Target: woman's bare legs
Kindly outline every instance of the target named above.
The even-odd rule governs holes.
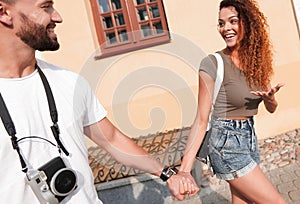
[[[231,194],[232,198],[232,204],[246,204],[251,203],[247,198],[242,195],[230,185]]]
[[[256,166],[251,172],[244,176],[233,180],[228,181],[229,184],[231,189],[234,194],[232,198],[236,200],[236,201],[232,200],[234,204],[240,204],[238,201],[242,202],[243,199],[245,204],[246,203],[250,201],[256,204],[286,204],[286,203],[283,199],[279,193],[273,186],[267,178],[262,171],[259,166]]]

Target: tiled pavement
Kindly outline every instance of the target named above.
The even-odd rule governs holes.
[[[300,204],[300,161],[295,163],[291,164],[284,167],[275,169],[265,172],[267,176],[270,180],[287,202],[289,204]],[[230,191],[227,183],[213,178],[214,182],[219,182],[216,188],[211,186],[204,188],[202,188],[202,192],[200,194],[201,199],[203,204],[230,204],[231,197],[230,196]],[[190,198],[188,204],[194,204],[199,203],[198,198]]]

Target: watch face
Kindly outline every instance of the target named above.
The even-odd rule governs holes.
[[[169,168],[170,167],[167,167],[163,169],[161,173],[160,177],[163,181],[167,181],[170,176],[168,176]]]
[[[160,177],[163,181],[167,181],[172,175],[177,173],[178,171],[175,167],[171,168],[172,167],[167,167],[163,169],[161,174]]]

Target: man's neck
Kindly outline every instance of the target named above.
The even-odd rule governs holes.
[[[14,50],[8,48],[1,51],[0,52],[0,78],[19,78],[24,77],[31,74],[34,70],[36,61],[35,56],[35,52],[31,50],[21,49],[19,50],[14,48]]]
[[[30,75],[35,69],[35,62],[36,64],[35,58],[29,59],[31,60],[22,61],[22,62],[16,58],[14,61],[10,60],[5,61],[2,57],[0,60],[0,78],[21,78]]]
[[[17,41],[12,32],[8,33],[4,32],[0,34],[0,49],[0,78],[20,78],[29,75],[34,71],[36,62],[35,57],[35,50],[34,50],[24,43],[19,39]]]

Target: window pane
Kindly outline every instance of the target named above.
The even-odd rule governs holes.
[[[146,7],[141,7],[143,8],[139,8],[138,11],[139,21],[141,21],[148,20],[148,16],[147,12]]]
[[[143,37],[147,37],[152,35],[151,31],[150,26],[149,24],[144,24],[146,25],[141,25],[142,35]]]
[[[105,16],[103,17],[102,17],[104,28],[109,28],[113,27],[113,24],[111,16]]]
[[[137,5],[145,3],[145,1],[143,0],[136,0],[136,3]]]
[[[100,12],[103,13],[111,11],[110,10],[110,8],[107,0],[98,0],[98,2],[100,6]]]
[[[160,17],[160,15],[159,10],[157,5],[153,6],[150,7],[152,12],[152,17],[155,18]]]
[[[163,29],[162,23],[161,22],[157,22],[153,24],[154,29],[155,27],[156,34],[160,34],[164,32]]]
[[[125,23],[125,22],[124,18],[123,13],[119,13],[115,15],[116,25],[118,26],[126,24]]]
[[[120,41],[120,42],[124,42],[128,41],[128,35],[126,30],[119,30],[118,33]]]
[[[112,3],[113,10],[121,9],[122,8],[120,0],[113,0],[111,1]]]
[[[156,0],[148,0],[148,2],[156,2]]]
[[[112,33],[106,33],[106,39],[108,44],[114,44],[118,41],[116,41],[116,37],[114,32],[110,32]]]

